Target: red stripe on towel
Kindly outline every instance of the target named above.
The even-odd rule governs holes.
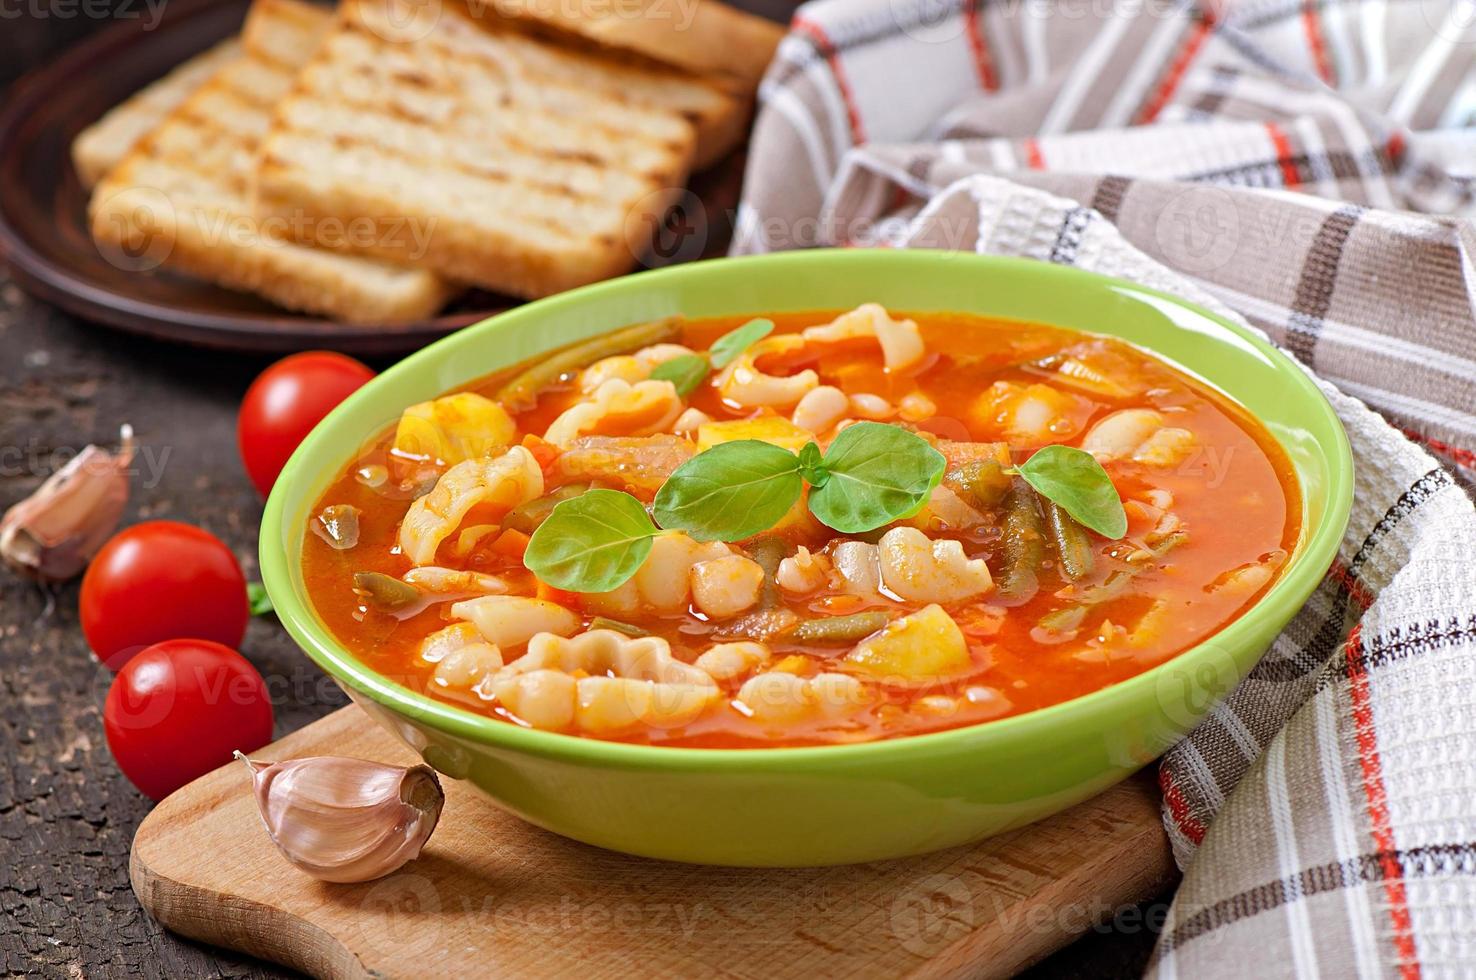
[[[1276,161],[1281,171],[1284,185],[1288,189],[1297,187],[1300,183],[1300,177],[1293,161],[1290,142],[1285,133],[1277,124],[1268,121],[1265,125],[1266,131],[1272,143],[1277,157]]]
[[[847,112],[849,127],[853,144],[860,145],[866,142],[864,130],[853,94],[842,65],[839,53],[825,31],[818,23],[802,17],[794,17],[792,27],[809,35],[819,53],[825,57],[836,83]]]
[[[1383,885],[1394,932],[1394,942],[1399,961],[1400,975],[1405,980],[1417,980],[1421,973],[1417,953],[1401,863],[1398,859],[1374,725],[1368,675],[1361,656],[1361,630],[1356,625],[1348,637],[1345,649],[1350,685],[1350,696],[1364,790],[1380,867],[1383,873]]]
[[[966,34],[981,87],[985,90],[992,92],[998,89],[998,81],[992,57],[981,20],[980,0],[962,0]]]
[[[1192,61],[1216,27],[1213,12],[1205,11],[1178,55],[1166,73],[1157,93],[1149,99],[1136,120],[1140,125],[1153,122],[1170,100],[1187,72]]]

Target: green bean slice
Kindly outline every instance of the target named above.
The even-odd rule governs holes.
[[[890,620],[885,612],[874,610],[839,616],[802,621],[790,630],[789,635],[795,642],[811,644],[843,644],[854,643],[884,628]]]
[[[1038,626],[1055,633],[1066,633],[1078,629],[1084,622],[1090,607],[1082,605],[1074,605],[1053,611],[1040,618]]]
[[[651,632],[638,626],[602,616],[596,616],[591,620],[589,629],[593,630],[600,629],[610,629],[636,638],[652,636]]]
[[[654,321],[630,326],[588,340],[556,353],[522,372],[502,386],[493,397],[511,412],[525,411],[534,407],[541,392],[559,382],[564,376],[604,358],[628,353],[654,344],[676,340],[680,336],[683,319],[677,315]]]
[[[780,563],[792,553],[793,547],[784,539],[774,534],[766,534],[751,542],[752,559],[760,566],[764,573],[764,578],[758,605],[758,610],[767,610],[777,607],[780,598],[777,583],[777,574]]]
[[[943,483],[957,493],[969,504],[986,511],[994,509],[1011,489],[1012,482],[1004,467],[997,459],[989,458],[969,461],[945,473]]]
[[[1046,519],[1062,570],[1068,580],[1077,581],[1090,574],[1094,564],[1094,559],[1089,532],[1055,502],[1046,501]]]
[[[1003,524],[1003,565],[998,579],[1000,596],[1005,599],[1022,601],[1031,597],[1038,589],[1038,572],[1043,561],[1045,532],[1036,494],[1023,480],[1016,477],[1004,500],[1005,514]]]
[[[355,573],[353,577],[355,591],[377,610],[388,613],[396,613],[417,605],[423,598],[421,591],[412,585],[385,573],[368,571]]]
[[[592,485],[587,483],[567,484],[542,496],[526,502],[515,507],[504,516],[501,526],[505,529],[512,529],[531,535],[551,514],[555,506],[562,501],[581,495],[590,489]]]

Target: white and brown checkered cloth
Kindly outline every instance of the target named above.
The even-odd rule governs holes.
[[[1251,675],[1160,764],[1165,823],[1185,874],[1150,967],[1157,976],[1476,976],[1476,514],[1463,488],[1476,482],[1476,231],[1464,220],[1476,207],[1476,2],[1466,0],[1250,0],[1227,7],[1148,0],[819,0],[801,7],[762,88],[735,253],[821,245],[959,248],[1077,265],[1175,292],[1261,329],[1314,372],[1350,434],[1357,472],[1353,518],[1334,569]]]

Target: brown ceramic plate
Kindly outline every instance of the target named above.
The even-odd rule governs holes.
[[[87,194],[70,162],[70,146],[76,134],[125,97],[239,29],[250,0],[172,0],[158,25],[140,17],[103,29],[50,64],[17,81],[0,111],[0,251],[21,287],[81,317],[127,331],[206,347],[274,352],[324,347],[364,354],[399,354],[519,303],[517,299],[474,291],[433,319],[368,326],[342,323],[288,312],[255,297],[162,272],[141,273],[120,268],[101,253],[91,240],[86,221]],[[692,180],[691,191],[653,247],[647,266],[718,254],[725,248],[741,178],[740,152]],[[776,6],[771,2],[752,0],[737,7]]]

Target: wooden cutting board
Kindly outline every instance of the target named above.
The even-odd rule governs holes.
[[[274,849],[260,824],[245,768],[235,763],[203,777],[164,800],[141,824],[133,844],[129,874],[140,902],[163,925],[186,936],[253,954],[321,977],[519,976],[612,976],[674,977],[704,974],[745,977],[1009,975],[1111,917],[1117,908],[1162,892],[1175,873],[1159,816],[1157,790],[1145,773],[1055,818],[980,843],[918,858],[836,868],[768,870],[691,866],[630,857],[563,839],[503,813],[460,782],[444,780],[448,798],[440,824],[421,858],[390,877],[361,885],[324,884],[295,871]],[[420,760],[357,708],[349,706],[252,755],[269,760],[337,754],[411,765]]]

